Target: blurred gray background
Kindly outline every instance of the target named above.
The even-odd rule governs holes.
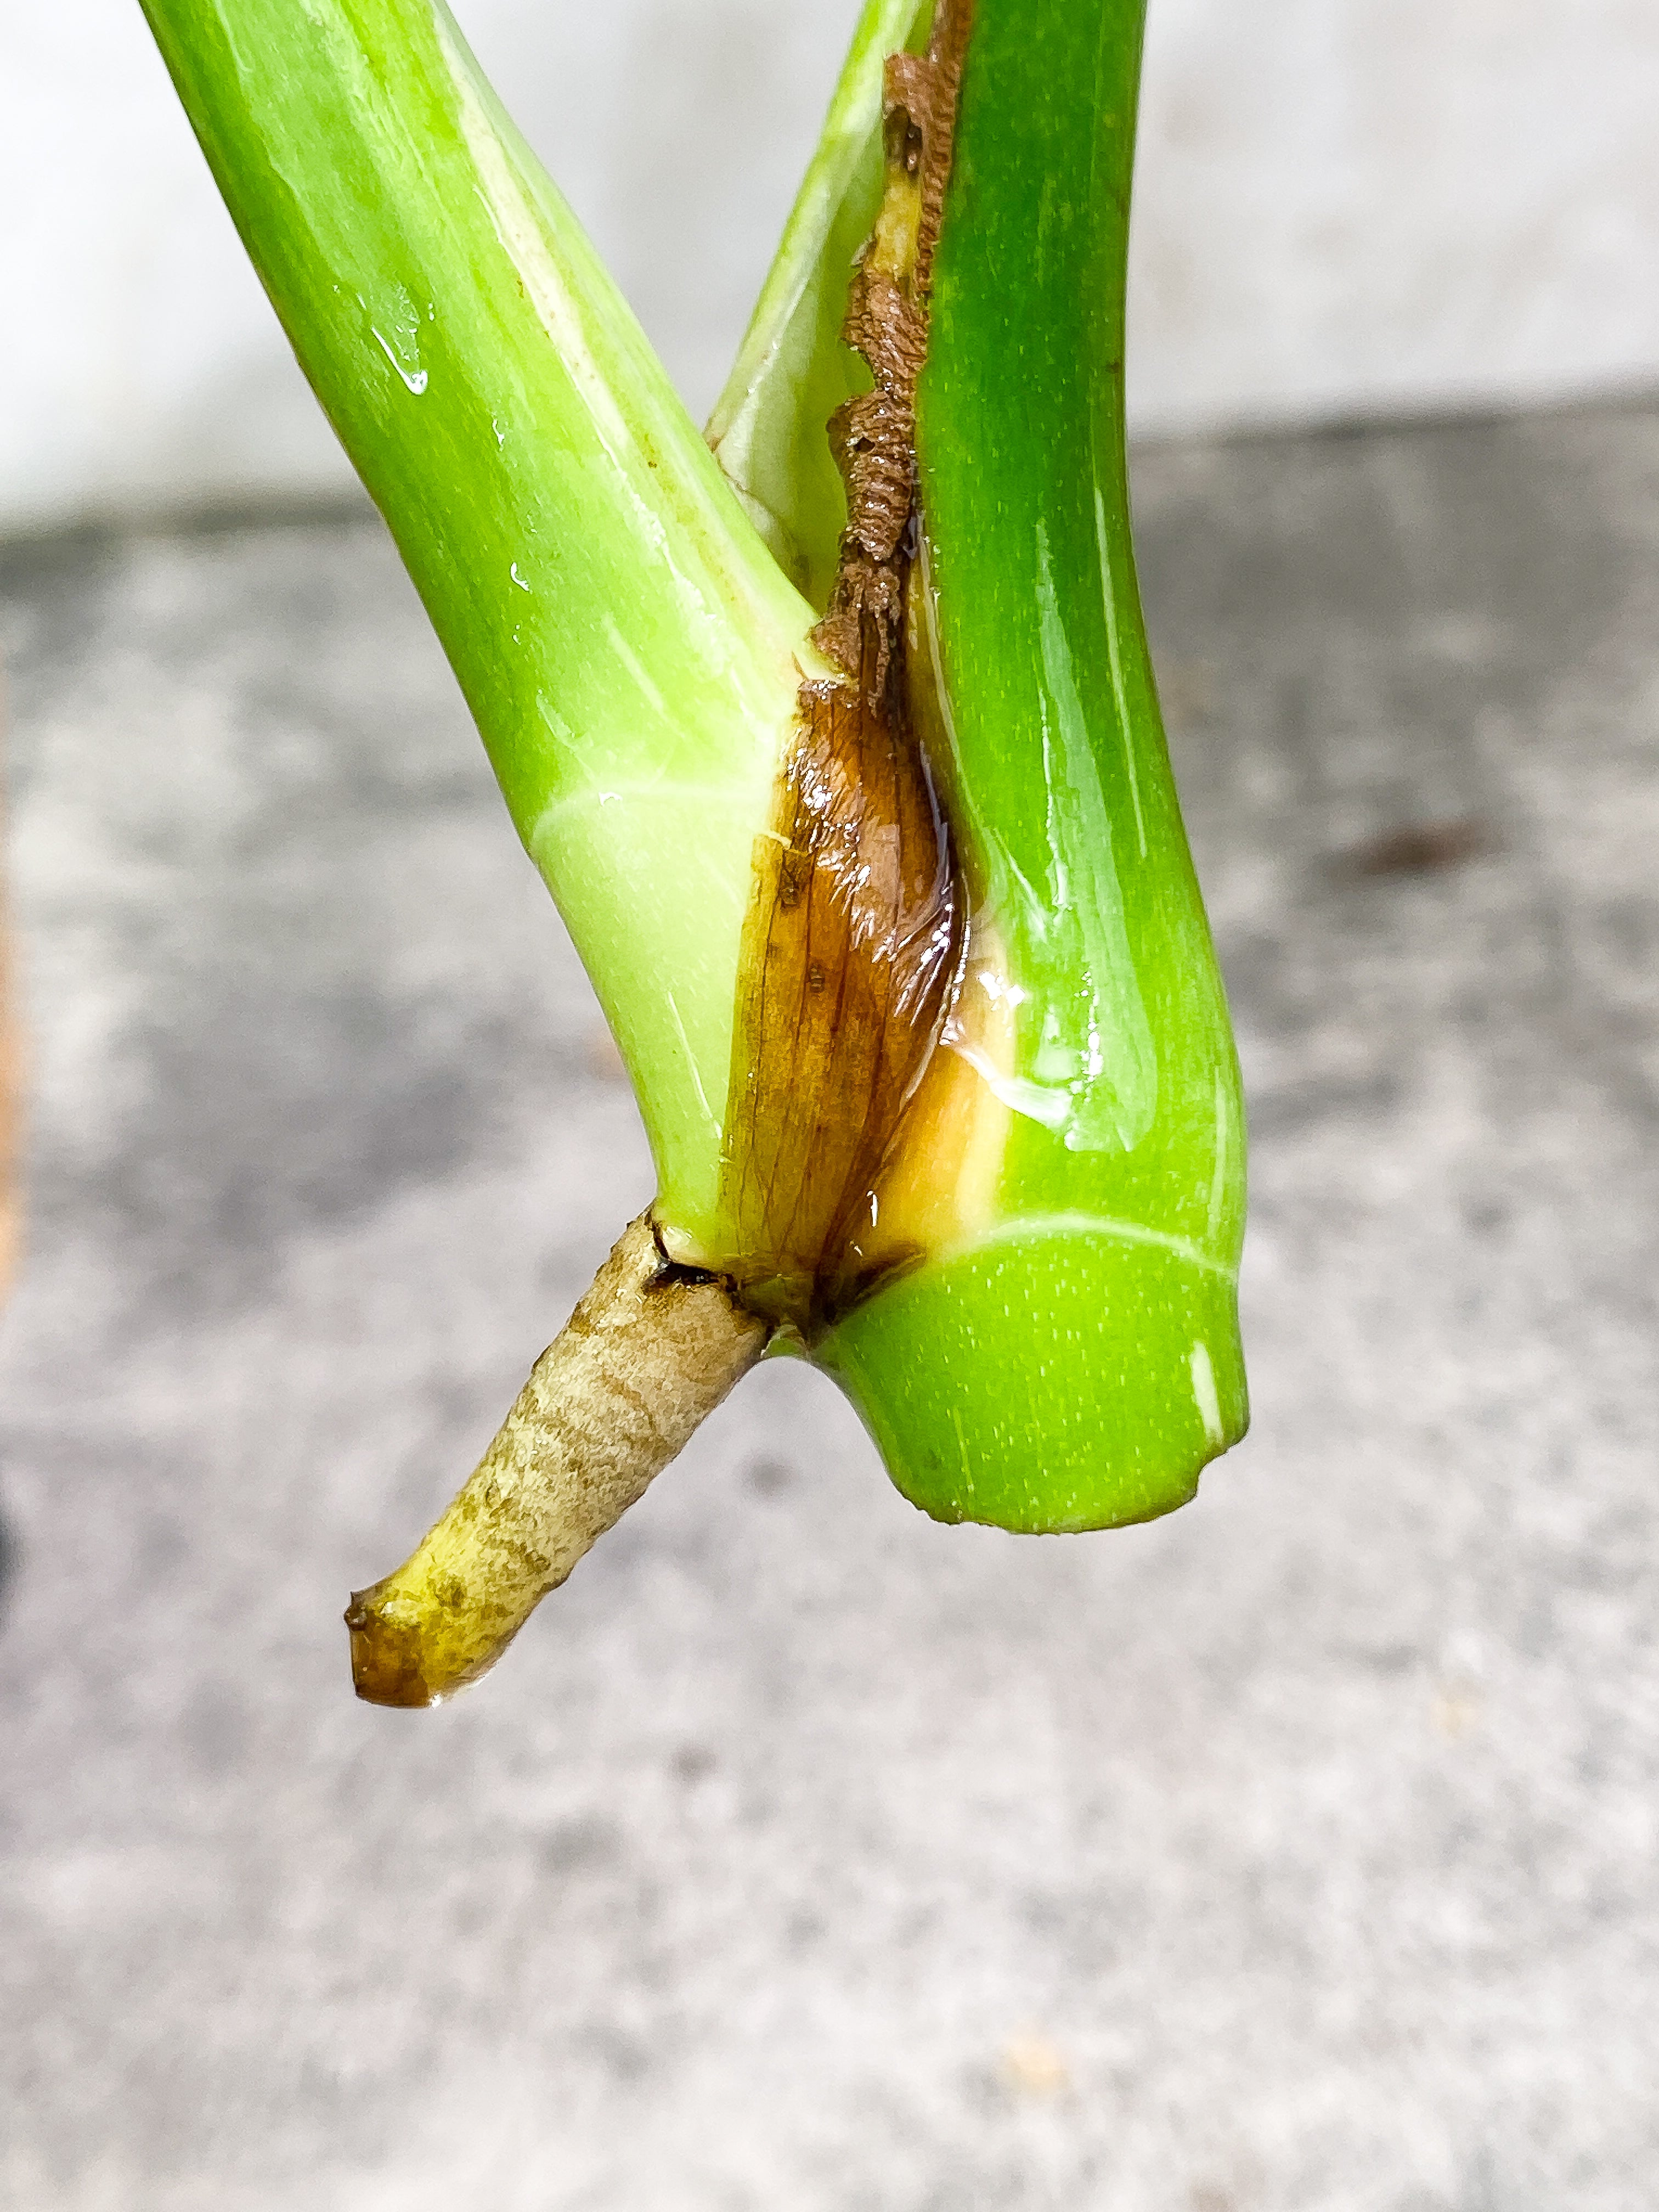
[[[1152,0],[1133,246],[1130,398],[1136,427],[1160,434],[1647,389],[1659,380],[1659,18],[1651,0]],[[0,527],[342,487],[349,481],[240,252],[133,0],[0,0]],[[514,112],[592,233],[696,412],[706,414],[728,368],[857,12],[850,0],[461,0],[455,12]]]
[[[513,834],[412,592],[313,416],[127,0],[0,6],[0,644],[8,684],[9,899],[27,1045],[27,1249],[0,1327],[0,2204],[9,2212],[1646,2212],[1659,2170],[1659,17],[1648,1],[1154,0],[1133,300],[1139,541],[1176,767],[1235,1011],[1251,1106],[1253,1212],[1243,1287],[1255,1427],[1181,1515],[1120,1535],[1044,1541],[933,1527],[900,1501],[830,1386],[784,1364],[753,1376],[475,1692],[434,1716],[372,1712],[349,1696],[343,1599],[394,1562],[463,1474],[650,1179],[638,1125],[583,974]],[[480,4],[462,15],[700,408],[718,384],[828,89],[851,8]]]

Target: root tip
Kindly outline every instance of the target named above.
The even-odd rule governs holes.
[[[440,1694],[429,1686],[422,1663],[422,1641],[418,1627],[386,1611],[380,1601],[380,1585],[354,1595],[343,1617],[349,1632],[352,1674],[356,1693],[363,1701],[380,1706],[409,1709],[429,1707],[440,1701]]]

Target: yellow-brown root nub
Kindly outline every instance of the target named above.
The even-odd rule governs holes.
[[[408,1707],[434,1705],[486,1672],[534,1608],[643,1492],[766,1347],[768,1326],[738,1307],[723,1280],[667,1261],[647,1214],[629,1224],[556,1341],[541,1356],[501,1429],[469,1482],[404,1565],[371,1589],[355,1594],[346,1614],[357,1694],[373,1704]]]

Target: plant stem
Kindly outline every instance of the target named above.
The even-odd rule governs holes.
[[[520,833],[556,898],[629,1065],[653,1150],[664,1213],[696,1236],[712,1220],[752,840],[766,823],[803,674],[827,672],[808,641],[814,615],[767,550],[578,223],[496,101],[440,0],[143,0],[149,19],[234,218],[318,397],[392,529],[475,717]]]
[[[1124,293],[1143,0],[980,0],[967,58],[918,404],[917,456],[928,630],[942,720],[936,752],[974,905],[974,933],[954,1041],[1010,1111],[988,1217],[849,1315],[817,1351],[859,1405],[899,1486],[932,1514],[1037,1531],[1111,1525],[1167,1510],[1191,1496],[1202,1466],[1243,1433],[1247,1413],[1234,1288],[1244,1218],[1243,1103],[1221,982],[1179,815],[1134,575],[1123,418]],[[1006,1026],[988,1046],[971,1022],[994,1006]]]

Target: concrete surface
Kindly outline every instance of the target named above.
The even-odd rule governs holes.
[[[1443,406],[1510,404],[1659,384],[1659,11],[1650,0],[1153,0],[1150,8],[1131,278],[1130,410],[1147,433]],[[0,0],[0,530],[213,501],[340,489],[349,477],[232,230],[134,0]],[[589,229],[695,411],[705,414],[724,380],[820,122],[859,0],[455,0],[455,12],[503,96]]]
[[[1159,452],[1140,466],[1145,562],[1193,827],[1235,998],[1255,1117],[1255,1216],[1245,1284],[1257,1427],[1176,1517],[1123,1535],[1040,1541],[932,1527],[900,1502],[829,1386],[787,1367],[756,1376],[473,1695],[430,1717],[354,1705],[338,1614],[346,1590],[387,1567],[462,1474],[647,1181],[640,1137],[572,955],[509,830],[411,597],[369,521],[40,547],[4,564],[3,634],[13,671],[12,854],[33,1032],[32,1250],[0,1343],[0,1479],[13,1555],[0,1647],[0,2203],[38,2212],[1639,2212],[1659,2171],[1659,1670],[1655,1654],[1659,1065],[1659,416],[1635,413]]]

